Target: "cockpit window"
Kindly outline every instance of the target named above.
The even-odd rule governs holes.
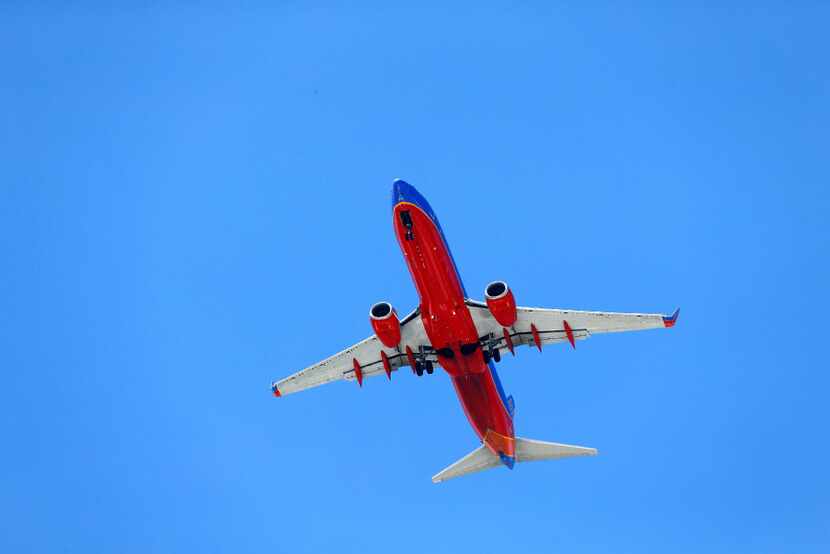
[[[398,213],[402,224],[405,226],[406,230],[405,237],[407,241],[411,241],[414,237],[413,232],[413,224],[410,212],[407,210],[402,210]]]

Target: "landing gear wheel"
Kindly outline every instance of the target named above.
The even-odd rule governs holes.
[[[490,355],[487,351],[483,350],[482,349],[482,353],[483,359],[485,364],[489,363],[490,359]]]
[[[418,377],[423,376],[424,371],[424,367],[423,366],[420,362],[416,362],[415,368],[415,372]]]
[[[427,374],[432,375],[434,370],[434,367],[433,362],[429,361],[425,362],[425,367]]]
[[[498,349],[494,349],[492,352],[492,356],[495,362],[497,362],[497,363],[501,361],[501,357],[500,352]]]

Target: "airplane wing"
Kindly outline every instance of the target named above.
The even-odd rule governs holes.
[[[365,377],[386,374],[391,380],[391,372],[409,363],[406,352],[398,348],[386,348],[376,336],[372,335],[356,344],[322,361],[281,380],[271,383],[274,395],[281,396],[339,380],[357,380],[360,385]],[[420,317],[420,310],[416,309],[401,320],[401,345],[408,345],[413,351],[413,357],[419,361],[438,360],[431,347]],[[383,361],[385,355],[387,363]]]
[[[482,336],[482,342],[485,347],[498,348],[501,352],[512,350],[511,346],[532,345],[541,348],[542,345],[568,341],[575,346],[575,340],[584,340],[593,334],[632,331],[673,327],[677,319],[679,310],[672,315],[585,311],[523,307],[517,307],[517,320],[514,325],[506,330],[494,319],[485,303],[469,300],[467,303],[478,331]]]

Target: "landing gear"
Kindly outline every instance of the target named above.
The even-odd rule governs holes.
[[[424,372],[430,375],[434,373],[434,365],[432,361],[427,361],[423,362],[416,362],[414,370],[417,376],[423,376]]]
[[[500,351],[496,348],[492,348],[488,350],[482,349],[482,354],[485,364],[490,362],[491,359],[496,362],[500,362],[501,358]]]

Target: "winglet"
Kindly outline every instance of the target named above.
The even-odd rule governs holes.
[[[665,328],[669,328],[673,327],[676,323],[680,310],[678,307],[670,317],[663,316],[663,321]]]

